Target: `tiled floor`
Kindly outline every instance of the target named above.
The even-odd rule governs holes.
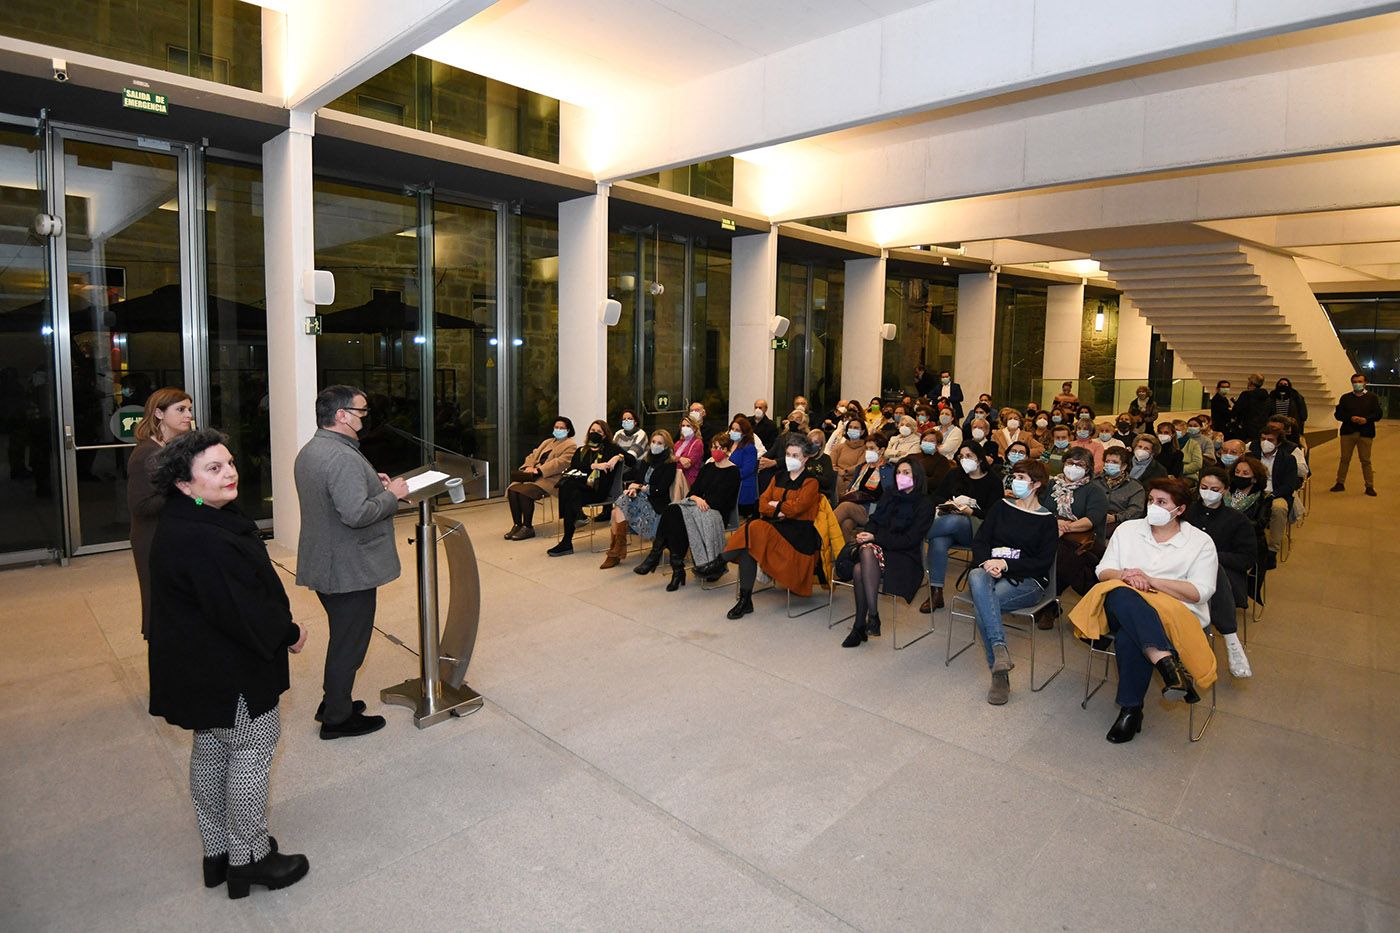
[[[1085,651],[1071,644],[1069,668],[1041,694],[1030,694],[1021,663],[1007,708],[985,704],[986,671],[976,650],[944,666],[945,615],[935,636],[896,654],[886,636],[857,651],[841,650],[823,612],[788,621],[779,595],[760,594],[758,613],[737,623],[724,619],[733,590],[663,592],[664,577],[597,571],[598,555],[546,559],[547,540],[503,542],[504,511],[494,506],[468,512],[484,578],[482,634],[469,681],[489,699],[482,712],[419,732],[401,707],[385,708],[391,727],[367,739],[319,742],[313,722],[326,625],[314,596],[291,589],[295,614],[313,628],[308,651],[296,658],[273,781],[272,827],[286,850],[308,853],[313,873],[297,887],[236,902],[200,886],[198,840],[187,796],[188,735],[144,714],[145,660],[129,554],[109,554],[0,576],[0,929],[270,929],[1075,929],[1400,930],[1400,658],[1393,618],[1400,489],[1386,480],[1400,462],[1400,431],[1378,443],[1382,498],[1328,494],[1336,444],[1317,449],[1314,512],[1296,533],[1291,558],[1272,579],[1267,619],[1248,631],[1255,679],[1221,682],[1220,712],[1203,742],[1188,744],[1184,708],[1150,703],[1145,733],[1127,747],[1103,741],[1114,711],[1109,687],[1081,711]],[[415,657],[378,635],[358,681],[363,698],[416,672]],[[414,645],[414,589],[406,577],[381,593],[380,627]]]

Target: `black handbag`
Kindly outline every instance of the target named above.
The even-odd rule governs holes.
[[[852,541],[845,544],[833,562],[833,572],[836,578],[843,581],[848,581],[853,578],[854,568],[858,559],[858,551],[861,546],[858,542]]]

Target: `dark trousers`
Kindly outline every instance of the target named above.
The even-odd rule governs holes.
[[[688,536],[684,518],[678,505],[670,504],[661,512],[653,541],[652,550],[657,553],[668,548],[673,559],[683,559],[689,547]]]
[[[329,633],[323,683],[324,701],[323,722],[334,724],[345,722],[352,714],[352,695],[355,676],[364,660],[371,637],[376,607],[377,589],[334,594],[317,593],[328,617]]]
[[[600,490],[589,487],[584,480],[569,477],[560,482],[556,491],[559,513],[563,527],[563,541],[571,543],[583,506],[600,504],[610,500],[611,479],[605,480],[609,485]],[[533,501],[529,506],[533,515]]]
[[[1150,647],[1171,652],[1173,648],[1158,614],[1137,591],[1129,587],[1120,587],[1109,593],[1104,602],[1109,628],[1115,637],[1115,651],[1119,680],[1116,702],[1123,707],[1142,707],[1155,668],[1143,652]]]

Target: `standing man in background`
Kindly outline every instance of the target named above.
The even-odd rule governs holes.
[[[944,398],[952,408],[956,420],[961,421],[964,416],[962,404],[964,400],[963,392],[959,384],[952,381],[950,371],[941,371],[940,376],[940,385],[937,398]]]
[[[355,676],[365,657],[373,629],[377,587],[398,578],[401,569],[393,537],[393,520],[399,500],[408,497],[407,482],[376,472],[359,448],[358,434],[365,426],[369,411],[365,394],[357,388],[337,384],[322,390],[314,402],[318,430],[297,455],[293,473],[300,503],[301,526],[296,583],[314,590],[328,614],[329,634],[323,684],[324,697],[315,717],[321,722],[320,737],[326,739],[364,735],[384,727],[385,717],[364,715],[365,703],[351,698]]]
[[[914,381],[915,395],[919,398],[932,399],[936,384],[934,379],[921,362],[914,369]]]
[[[1351,376],[1352,392],[1341,397],[1335,409],[1334,416],[1340,422],[1339,437],[1340,450],[1337,480],[1330,492],[1343,492],[1353,452],[1359,453],[1366,495],[1375,497],[1371,459],[1371,449],[1376,433],[1375,425],[1383,413],[1378,397],[1367,391],[1365,374],[1355,373]]]
[[[1231,385],[1229,380],[1221,380],[1217,383],[1216,392],[1210,400],[1211,423],[1214,430],[1220,432],[1227,438],[1234,436],[1230,433],[1232,414],[1232,403],[1229,396]]]
[[[1233,431],[1226,431],[1226,438],[1237,438],[1249,443],[1259,436],[1271,410],[1271,404],[1268,393],[1261,388],[1265,377],[1259,373],[1254,373],[1247,378],[1247,389],[1239,395],[1233,410]]]

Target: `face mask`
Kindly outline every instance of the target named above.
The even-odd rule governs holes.
[[[666,449],[665,445],[661,443],[652,443],[650,446],[650,452],[654,455],[661,455]]]
[[[927,423],[929,419],[925,414],[919,414],[916,419],[917,423],[922,424],[920,425]]]
[[[552,435],[556,440],[564,440],[568,435],[567,429],[557,428],[553,430]]]
[[[1209,507],[1217,506],[1221,502],[1223,495],[1222,491],[1206,488],[1201,488],[1199,492],[1201,500]]]
[[[1280,392],[1285,393],[1292,387],[1287,384],[1280,383],[1275,388]]]
[[[847,437],[851,440],[860,440],[862,436],[862,431],[855,428],[847,429]]]
[[[1078,465],[1071,464],[1066,466],[1063,471],[1065,477],[1071,482],[1077,482],[1083,478],[1085,474],[1085,468]]]
[[[742,431],[732,430],[728,433],[731,441],[738,443],[742,438]]]
[[[986,430],[979,428],[974,428],[972,431],[973,438],[979,441],[983,440],[986,435]]]
[[[1113,438],[1111,432],[1101,432],[1098,436],[1098,440],[1105,443]]]
[[[1125,434],[1129,432],[1131,428],[1131,424],[1126,422],[1119,422],[1117,426],[1118,431]]]
[[[1219,388],[1219,394],[1223,397],[1228,398],[1230,393],[1230,387],[1227,386]]]
[[[687,439],[693,437],[695,432],[693,428],[688,425],[681,427],[681,436]]]
[[[1013,479],[1011,485],[1011,490],[1014,496],[1018,499],[1024,499],[1030,495],[1031,489],[1031,481],[1023,479]]]
[[[626,432],[632,432],[636,427],[636,422],[632,419],[623,419],[621,423],[622,429]]]
[[[902,473],[898,473],[895,477],[896,486],[901,491],[908,491],[914,487],[914,479],[912,475]]]
[[[1133,456],[1136,461],[1141,462],[1145,462],[1152,457],[1152,450],[1139,448],[1134,450]]]
[[[1025,459],[1025,454],[1020,451],[1013,451],[1007,454],[1007,461],[1013,465],[1018,463]]]
[[[966,473],[970,474],[976,471],[979,466],[979,461],[974,458],[964,458],[959,461],[962,468]]]
[[[1069,444],[1068,439],[1054,439],[1054,448],[1062,450],[1068,448]]]
[[[1173,436],[1170,434],[1158,434],[1157,436],[1160,442],[1164,445],[1168,444],[1172,440]]]
[[[1103,470],[1105,474],[1110,477],[1115,477],[1121,474],[1122,468],[1122,464],[1115,462],[1109,462],[1104,464]]]
[[[803,468],[803,461],[798,457],[787,456],[785,459],[785,465],[789,473],[797,472]]]
[[[723,462],[727,458],[728,454],[724,449],[717,449],[711,449],[711,456],[715,463]]]
[[[1177,429],[1174,433],[1175,438],[1179,441],[1184,437],[1184,432]]]
[[[1064,422],[1063,421],[1063,417],[1057,414],[1052,416],[1052,421],[1057,424]]]
[[[1077,437],[1080,439],[1088,439],[1091,435],[1092,432],[1086,429],[1081,429],[1076,432]]]
[[[604,438],[603,434],[596,432],[590,432],[588,439],[591,444],[595,446],[602,444],[604,442]]]
[[[950,377],[942,377],[940,381],[944,385],[949,385],[951,381]]]
[[[1200,435],[1201,431],[1200,427],[1187,427],[1187,433],[1189,436],[1196,437]]]
[[[912,429],[909,425],[904,425],[899,428],[899,434],[906,437],[912,434]]]
[[[1042,418],[1036,420],[1036,426],[1041,429],[1047,428],[1049,423],[1046,419]]]
[[[1079,419],[1091,419],[1092,415],[1089,411],[1083,411],[1079,413]]]
[[[1267,440],[1262,440],[1260,446],[1263,453],[1268,454],[1272,453],[1276,450],[1276,446],[1275,442]]]
[[[1007,429],[1013,432],[1019,430],[1021,423],[1018,419],[1009,419],[1006,423]]]
[[[1228,466],[1235,464],[1239,459],[1238,455],[1226,453],[1220,454],[1220,460],[1223,465]]]
[[[880,406],[878,402],[872,402],[870,405],[868,410],[872,413],[876,413],[880,410]]]
[[[1148,505],[1146,512],[1146,518],[1149,524],[1153,526],[1162,526],[1170,522],[1173,517],[1171,511],[1157,504],[1153,503]]]
[[[932,455],[936,453],[937,449],[937,445],[931,441],[922,441],[920,445],[921,451],[927,455]]]
[[[1353,382],[1352,385],[1353,391],[1359,394],[1365,392],[1366,384],[1363,382]]]
[[[940,416],[939,420],[942,425],[946,426],[951,424],[953,419],[951,415],[944,414]]]
[[[806,412],[806,404],[798,404],[794,406],[794,410],[798,412]]]
[[[757,420],[762,419],[765,415],[764,411],[756,408],[753,412],[753,418]]]
[[[876,463],[878,460],[880,455],[878,451],[867,449],[864,453],[864,458],[866,463],[871,464]]]
[[[1231,490],[1243,490],[1251,486],[1253,482],[1252,477],[1246,477],[1235,475],[1231,477]]]
[[[703,420],[703,414],[698,411],[690,411],[690,417],[694,422],[699,423]]]

